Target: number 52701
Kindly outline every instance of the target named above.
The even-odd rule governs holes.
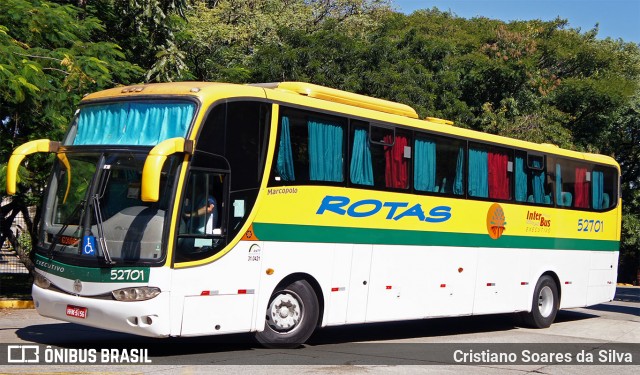
[[[579,219],[578,222],[577,231],[582,232],[600,232],[604,230],[604,221],[599,220],[587,219]]]

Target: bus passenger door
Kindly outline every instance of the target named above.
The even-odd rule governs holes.
[[[249,242],[241,242],[231,251],[221,258],[212,261],[212,257],[224,249],[229,241],[229,223],[241,213],[246,217],[246,212],[230,209],[229,178],[228,171],[195,167],[189,172],[179,216],[181,221],[179,225],[174,258],[176,268],[172,282],[175,294],[184,297],[180,335],[186,336],[243,332],[249,331],[253,320],[254,292],[258,286],[260,265],[259,246]]]
[[[200,170],[193,170],[189,175],[182,206],[180,210],[180,219],[178,231],[178,238],[175,257],[176,263],[201,260],[210,257],[222,249],[226,244],[226,223],[225,206],[228,187],[226,183],[228,174],[220,171]]]
[[[367,308],[369,288],[372,253],[372,245],[353,245],[351,261],[351,267],[350,278],[348,288],[348,297],[346,323],[360,323],[365,322]]]

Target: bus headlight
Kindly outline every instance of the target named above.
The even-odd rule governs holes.
[[[41,273],[36,272],[34,278],[34,284],[39,287],[43,289],[47,289],[50,287],[51,283],[47,278],[40,274]]]
[[[112,294],[115,299],[119,301],[142,301],[151,299],[155,297],[161,293],[160,289],[156,287],[133,287],[129,288],[125,288],[112,291]]]

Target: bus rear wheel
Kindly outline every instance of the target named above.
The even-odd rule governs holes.
[[[523,313],[523,319],[526,324],[527,325],[534,328],[547,328],[554,322],[559,306],[558,288],[553,278],[547,275],[543,275],[538,281],[534,290],[531,312],[527,313]]]
[[[265,347],[276,348],[294,348],[303,344],[315,330],[319,316],[318,299],[311,285],[306,280],[299,280],[287,285],[276,288],[269,301],[266,312],[266,318],[264,330],[255,334],[256,340]]]

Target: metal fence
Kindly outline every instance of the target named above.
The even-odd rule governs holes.
[[[0,254],[0,298],[24,298],[30,296],[31,276],[28,269],[21,260],[19,254],[29,255],[31,248],[31,239],[24,215],[12,203],[12,198],[3,198],[0,207],[0,241],[1,245]],[[27,210],[32,219],[33,217],[35,208],[31,208]]]

